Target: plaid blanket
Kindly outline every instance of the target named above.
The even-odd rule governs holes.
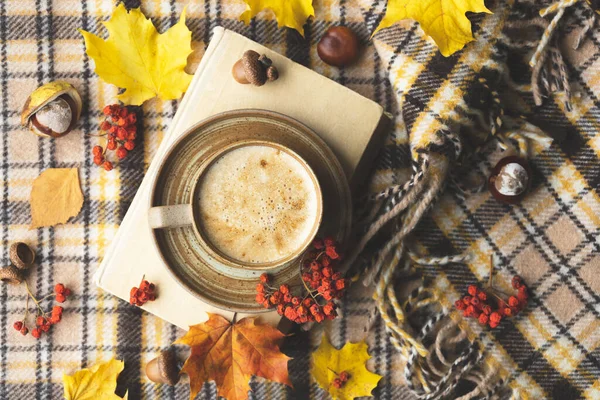
[[[367,338],[373,356],[368,366],[383,377],[373,396],[383,399],[458,397],[466,392],[475,397],[490,397],[505,385],[527,399],[600,398],[599,327],[598,243],[600,200],[597,193],[600,147],[597,138],[600,43],[590,8],[583,2],[567,9],[536,76],[527,63],[552,19],[537,16],[550,1],[493,2],[494,17],[472,16],[477,41],[450,58],[443,58],[414,22],[406,22],[379,33],[372,42],[368,39],[385,12],[385,0],[314,0],[316,17],[307,24],[305,40],[294,31],[278,29],[274,18],[266,12],[246,26],[237,20],[245,5],[236,0],[219,0],[188,3],[188,25],[193,32],[196,64],[217,24],[239,32],[377,101],[396,116],[395,125],[380,156],[370,185],[374,194],[411,180],[411,160],[418,160],[417,127],[433,113],[439,131],[454,132],[474,157],[449,166],[445,190],[411,235],[411,248],[420,253],[392,281],[407,317],[403,330],[429,348],[440,341],[450,363],[463,372],[456,381],[438,380],[440,387],[422,387],[414,377],[415,365],[423,363],[408,345],[408,353],[399,352],[373,299],[372,287],[356,290],[342,305],[343,318],[326,327],[335,345]],[[100,22],[111,16],[113,1],[42,0],[0,2],[0,164],[2,203],[0,210],[0,265],[8,264],[9,243],[24,240],[37,250],[37,265],[27,279],[34,292],[44,295],[60,280],[76,293],[66,305],[62,323],[40,341],[19,335],[11,326],[24,312],[26,297],[21,287],[0,286],[0,399],[62,398],[62,375],[113,357],[125,360],[126,367],[119,380],[119,395],[128,390],[130,399],[182,399],[189,396],[186,380],[174,387],[150,383],[142,372],[147,362],[184,332],[93,287],[90,278],[124,215],[176,109],[177,102],[148,101],[142,108],[144,132],[136,150],[110,174],[94,166],[90,157],[102,107],[115,101],[116,89],[97,78],[76,27],[101,34]],[[58,78],[73,83],[83,96],[84,108],[79,129],[58,140],[40,139],[19,126],[19,112],[28,94],[39,85]],[[520,274],[531,289],[530,305],[517,317],[492,331],[462,317],[452,309],[452,302],[465,292],[468,285],[487,280],[490,254],[496,258],[496,285],[508,291],[512,274]],[[79,216],[60,226],[29,231],[29,197],[32,180],[47,167],[79,167],[86,204]],[[539,132],[539,127],[554,138],[552,146],[524,143],[534,172],[533,190],[522,203],[511,207],[496,202],[489,194],[464,191],[465,180],[484,177],[499,158],[524,142],[509,132]],[[299,333],[287,339],[283,350],[293,358],[289,367],[294,389],[253,378],[253,399],[321,398],[325,395],[309,378],[310,353],[321,331]],[[316,54],[316,43],[329,25],[346,24],[358,33],[366,46],[358,65],[340,70],[324,65]],[[162,31],[175,23],[186,1],[142,1],[142,9]],[[427,263],[423,256],[443,256],[470,253],[468,262]],[[483,118],[490,130],[499,115],[507,121],[492,138],[472,122]],[[478,148],[480,139],[485,144],[505,137],[505,151]],[[216,398],[214,385],[206,384],[198,398]],[[443,321],[453,321],[432,338],[426,334]],[[559,67],[552,66],[564,59],[570,90]],[[431,150],[437,136],[422,142]],[[139,1],[125,1],[128,7],[141,6]],[[450,155],[448,148],[432,149]],[[493,108],[497,97],[503,107]],[[581,38],[577,52],[571,49]],[[369,263],[364,253],[358,260]],[[400,263],[392,256],[388,263]]]

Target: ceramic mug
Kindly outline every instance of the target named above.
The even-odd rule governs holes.
[[[201,165],[195,177],[195,183],[192,193],[190,203],[182,204],[150,207],[148,218],[151,229],[167,229],[191,226],[201,246],[208,256],[217,261],[216,268],[228,275],[243,278],[246,270],[273,272],[293,261],[302,254],[314,239],[319,229],[322,218],[323,208],[322,192],[317,178],[314,172],[305,160],[292,150],[277,143],[258,140],[243,140],[223,147],[218,150]],[[310,177],[311,189],[316,197],[316,213],[309,232],[302,244],[293,251],[281,258],[267,262],[249,262],[236,259],[219,250],[208,238],[199,216],[200,209],[199,205],[200,187],[205,175],[214,163],[227,153],[248,146],[265,146],[273,148],[290,156],[300,165],[305,173]]]

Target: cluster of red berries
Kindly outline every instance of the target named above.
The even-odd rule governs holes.
[[[323,240],[318,239],[313,242],[313,249],[304,261],[302,265],[302,279],[311,289],[316,290],[326,300],[338,299],[342,297],[345,288],[348,282],[340,276],[342,274],[334,272],[334,267],[341,259],[340,255],[338,254],[335,241],[331,238],[327,238]]]
[[[142,306],[149,301],[154,301],[156,298],[155,288],[156,290],[155,284],[152,283],[142,278],[139,288],[137,287],[133,287],[130,292],[130,305]]]
[[[492,328],[496,328],[500,323],[503,318],[515,316],[526,306],[528,297],[527,288],[519,276],[512,277],[512,287],[518,291],[516,296],[510,296],[506,299],[502,294],[492,287],[482,290],[473,284],[468,287],[468,294],[455,302],[455,307],[463,312],[464,317],[476,318],[483,325],[488,325]]]
[[[38,308],[38,315],[36,318],[36,328],[31,330],[31,335],[37,339],[41,337],[43,333],[47,333],[53,325],[58,324],[61,320],[64,309],[60,306],[54,306],[51,311],[50,315],[42,310],[38,300],[29,291],[29,296],[32,297]],[[56,301],[63,304],[71,293],[71,290],[66,287],[61,283],[60,283],[56,285],[55,284],[54,293],[43,298],[42,300],[54,296]],[[27,310],[23,319],[15,322],[14,321],[13,328],[25,336],[29,333],[29,329],[25,324],[25,320],[29,311]]]
[[[59,283],[55,285],[54,290],[55,296],[55,300],[60,303],[64,303],[66,301],[67,297],[71,295],[71,290],[63,285],[62,283]]]
[[[119,160],[124,159],[135,147],[135,142],[137,131],[137,125],[136,127],[137,118],[135,113],[130,111],[124,106],[116,104],[104,106],[103,112],[105,119],[100,125],[100,129],[107,134],[108,139],[106,150],[100,146],[94,146],[93,151],[95,165],[101,166],[107,171],[111,171],[114,165],[106,159],[106,151],[115,151]]]
[[[343,387],[350,377],[350,376],[347,371],[342,371],[339,375],[338,377],[333,380],[333,386],[339,389]]]
[[[312,246],[301,263],[301,273],[305,291],[304,295],[296,296],[291,293],[290,288],[287,284],[280,285],[278,289],[270,286],[271,278],[268,274],[262,274],[256,288],[257,294],[255,300],[266,308],[276,307],[279,314],[296,323],[316,322],[320,323],[326,319],[333,320],[337,315],[337,306],[332,300],[342,298],[347,283],[340,273],[334,271],[335,264],[341,259],[336,249],[336,245],[333,239],[328,238],[324,240],[317,239],[313,242]]]

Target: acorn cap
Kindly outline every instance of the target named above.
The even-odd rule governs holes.
[[[149,362],[146,367],[146,376],[152,381],[158,383],[165,383],[172,386],[176,384],[179,380],[179,368],[177,364],[177,359],[174,353],[169,350],[163,350],[158,357]]]
[[[266,69],[262,62],[259,60],[260,54],[252,50],[247,50],[243,55],[241,60],[243,65],[246,78],[250,83],[256,86],[261,86],[265,84],[267,80]]]
[[[13,265],[17,268],[23,270],[27,268],[32,265],[35,259],[35,252],[26,244],[22,242],[16,242],[11,245],[9,252],[9,257]]]
[[[271,67],[268,67],[266,73],[268,81],[274,81],[278,79],[279,78],[279,74],[277,68],[273,66],[269,66]]]
[[[69,83],[64,81],[54,81],[39,87],[35,90],[31,94],[26,101],[21,112],[21,124],[28,127],[33,132],[40,136],[47,137],[58,137],[67,133],[72,130],[81,115],[82,105],[82,101],[80,96],[76,89]],[[51,102],[59,97],[63,98],[69,105],[72,111],[72,119],[71,124],[67,130],[61,133],[49,132],[41,130],[33,123],[33,118],[36,113]]]
[[[14,284],[19,284],[23,281],[19,271],[16,267],[12,266],[7,266],[9,267],[4,267],[0,269],[0,279],[3,283]]]
[[[270,67],[272,65],[272,61],[269,57],[264,54],[261,54],[258,59],[263,65],[266,68]]]

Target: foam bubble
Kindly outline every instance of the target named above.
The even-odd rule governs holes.
[[[200,185],[200,197],[198,201],[201,212],[203,229],[209,241],[222,252],[232,258],[246,262],[258,263],[275,261],[295,252],[307,239],[317,218],[317,197],[311,177],[302,164],[289,154],[268,146],[250,145],[230,151],[216,161],[205,174]]]

